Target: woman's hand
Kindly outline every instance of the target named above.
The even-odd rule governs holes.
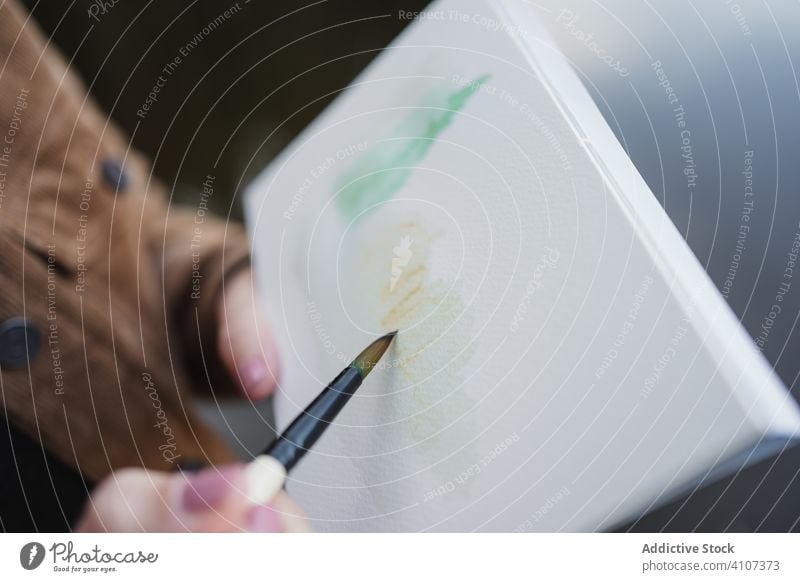
[[[112,473],[95,488],[76,526],[78,532],[281,532],[304,532],[309,531],[304,515],[285,492],[281,492],[267,505],[252,504],[247,497],[243,464],[236,464],[205,469],[197,473],[162,472],[139,469],[124,469]]]
[[[220,298],[217,311],[218,327],[219,331],[217,348],[221,359],[246,396],[254,400],[264,398],[273,392],[278,379],[279,369],[279,358],[270,328],[262,307],[254,288],[251,269],[248,268],[238,272],[230,279],[226,279]]]
[[[243,464],[234,465],[208,468],[197,473],[183,472],[164,472],[132,468],[119,470],[106,477],[94,490],[76,526],[76,531],[137,532],[141,531],[170,532],[192,531],[201,532],[249,531],[258,532],[310,532],[303,513],[285,493],[281,492],[267,505],[253,504],[247,496]],[[278,379],[279,359],[268,321],[254,290],[251,269],[247,268],[226,281],[217,307],[218,341],[217,349],[221,359],[246,396],[254,400],[264,398],[273,392]]]

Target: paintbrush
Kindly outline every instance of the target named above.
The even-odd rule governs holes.
[[[268,503],[283,486],[288,473],[310,449],[360,386],[371,370],[375,368],[397,333],[395,330],[374,341],[355,358],[293,421],[262,454],[255,458],[247,467],[245,472],[248,495],[253,503]]]

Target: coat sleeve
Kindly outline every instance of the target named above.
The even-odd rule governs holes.
[[[249,265],[247,237],[240,223],[213,216],[208,209],[212,197],[221,196],[211,175],[196,184],[196,200],[186,206],[174,203],[161,180],[153,175],[151,162],[133,149],[130,138],[90,99],[80,78],[69,70],[62,56],[46,40],[19,2],[7,2],[0,13],[0,47],[13,55],[13,63],[2,74],[5,87],[0,93],[2,112],[12,111],[18,85],[30,86],[32,104],[24,121],[30,140],[17,139],[14,155],[39,158],[27,174],[33,175],[30,206],[35,209],[47,207],[61,249],[73,244],[81,210],[67,198],[82,190],[85,177],[91,175],[110,192],[115,190],[102,168],[106,159],[120,161],[120,176],[110,175],[111,183],[117,178],[117,203],[105,203],[109,215],[92,219],[93,226],[103,222],[114,223],[109,234],[116,257],[125,257],[131,248],[137,249],[138,290],[130,300],[145,301],[141,286],[160,285],[158,312],[162,313],[171,348],[191,375],[194,389],[231,392],[234,385],[217,357],[216,309],[225,281],[234,271]],[[66,194],[56,197],[48,179],[53,172],[58,172],[57,183]],[[99,193],[92,201],[93,210],[100,210]],[[107,246],[104,238],[94,241],[97,247]],[[127,290],[114,288],[118,297]],[[74,256],[77,252],[64,252],[63,256]],[[116,273],[113,281],[125,280]],[[128,233],[134,223],[136,232]]]
[[[0,71],[0,136],[8,139],[0,166],[0,322],[13,324],[12,355],[24,350],[25,360],[0,361],[1,410],[13,424],[62,461],[93,481],[125,465],[171,470],[177,459],[218,463],[234,458],[221,438],[195,414],[187,391],[211,387],[217,392],[233,384],[224,382],[216,347],[216,308],[224,282],[232,271],[247,264],[248,243],[240,225],[212,218],[204,206],[202,181],[198,181],[198,199],[185,208],[172,203],[164,185],[152,175],[152,164],[135,152],[130,140],[87,95],[86,87],[17,0],[0,1],[0,54],[5,59]]]

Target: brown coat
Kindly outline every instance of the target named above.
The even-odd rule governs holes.
[[[94,480],[119,467],[133,465],[167,469],[182,461],[221,461],[230,457],[220,440],[193,416],[190,397],[192,389],[218,389],[215,331],[215,308],[224,274],[247,262],[248,245],[240,227],[210,218],[203,208],[180,208],[169,205],[165,189],[119,129],[97,108],[80,83],[16,0],[0,4],[0,330],[0,383],[2,406],[10,421],[68,464]]]

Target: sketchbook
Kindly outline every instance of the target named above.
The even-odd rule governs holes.
[[[267,304],[282,354],[283,370],[274,406],[281,429],[369,342],[389,330],[401,330],[390,351],[320,441],[291,475],[287,487],[320,531],[592,531],[609,529],[648,511],[771,439],[792,437],[800,424],[795,402],[744,331],[619,144],[586,90],[539,23],[550,15],[524,1],[441,0],[417,15],[404,32],[248,187],[246,213],[259,287]]]

